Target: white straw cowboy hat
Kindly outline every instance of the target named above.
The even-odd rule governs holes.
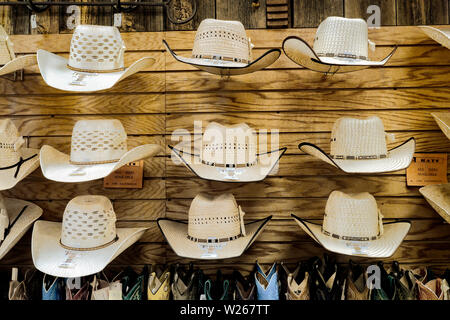
[[[232,182],[245,182],[258,181],[262,180],[270,173],[286,150],[286,148],[278,149],[262,153],[257,153],[256,133],[245,123],[227,127],[212,121],[207,127],[202,135],[201,144],[201,150],[192,153],[169,146],[173,153],[178,158],[193,172],[201,178],[210,180]]]
[[[443,46],[449,49],[450,49],[450,27],[439,27],[439,28],[428,26],[420,26],[419,28],[429,37]]]
[[[367,192],[355,194],[348,194],[338,191],[333,191],[330,195],[327,202],[322,226],[302,219],[292,214],[295,220],[304,231],[327,250],[337,253],[349,255],[370,257],[377,258],[386,258],[393,255],[407,234],[410,228],[410,222],[406,221],[391,222],[382,224],[382,215],[373,196]]]
[[[30,66],[36,64],[36,54],[32,54],[16,57],[15,52],[14,54],[13,44],[2,26],[0,26],[0,76],[24,69],[25,67]]]
[[[39,149],[25,148],[26,143],[22,136],[20,136],[16,127],[10,119],[2,119],[0,122],[0,190],[5,190],[13,187],[37,168],[39,167]]]
[[[425,198],[428,202],[444,219],[448,223],[450,223],[450,183],[445,183],[447,184],[430,185],[423,187],[419,189],[420,192]]]
[[[42,214],[42,209],[33,203],[17,199],[9,198],[4,198],[0,193],[0,259],[2,259],[24,235],[32,225],[34,221],[38,219]]]
[[[176,60],[192,65],[202,70],[219,75],[237,75],[249,73],[263,69],[276,61],[282,52],[278,49],[270,49],[258,58],[254,60],[252,58],[252,49],[253,45],[247,35],[244,27],[242,23],[238,21],[230,21],[211,19],[205,19],[200,24],[195,35],[194,44],[191,57],[185,57],[178,55],[172,51],[167,42],[163,40],[164,45]]]
[[[62,223],[46,221],[37,221],[34,226],[32,236],[32,256],[35,267],[42,272],[57,277],[80,277],[97,273],[101,271],[113,260],[126,249],[136,242],[148,228],[116,228],[116,216],[111,202],[107,197],[96,195],[77,196],[68,203],[64,212]]]
[[[415,139],[411,138],[401,144],[393,149],[387,150],[386,136],[391,140],[394,139],[393,135],[386,135],[382,121],[377,117],[369,117],[365,119],[358,119],[345,117],[337,120],[333,127],[331,135],[331,154],[327,155],[325,152],[315,145],[307,142],[299,144],[299,149],[348,173],[374,173],[389,172],[407,168],[411,163],[415,149]]]
[[[188,215],[188,222],[172,220],[165,218],[158,218],[157,223],[168,243],[178,256],[187,258],[198,259],[224,259],[240,256],[253,242],[262,231],[272,216],[244,224],[244,213],[232,194],[223,194],[215,197],[200,193],[194,199],[191,204]]]
[[[63,153],[48,145],[44,145],[41,149],[40,158],[43,175],[48,179],[61,182],[81,182],[94,180],[106,177],[112,172],[128,163],[151,157],[159,152],[163,149],[155,144],[147,144],[136,147],[128,151],[127,144],[127,135],[123,126],[119,120],[111,119],[103,120],[83,120],[77,121],[73,129],[71,143],[71,150],[70,155]]]
[[[338,17],[327,17],[318,27],[314,41],[313,48],[303,39],[293,36],[287,37],[283,42],[283,49],[286,55],[296,63],[311,70],[326,73],[342,73],[365,69],[371,66],[383,66],[392,56],[396,50],[395,47],[387,57],[380,61],[370,61],[368,55],[368,48],[375,49],[375,44],[368,39],[368,27],[366,21],[361,19],[353,19]]]
[[[436,122],[440,128],[447,137],[449,140],[450,138],[450,112],[442,112],[438,113],[431,113],[431,114],[434,118]]]
[[[73,34],[70,47],[70,54],[68,59],[62,57],[41,49],[37,51],[37,59],[40,71],[44,80],[48,85],[57,89],[68,91],[89,92],[107,89],[112,87],[118,82],[152,65],[155,61],[154,59],[147,57],[142,58],[135,62],[128,68],[124,68],[124,59],[125,45],[117,28],[112,26],[78,25]]]

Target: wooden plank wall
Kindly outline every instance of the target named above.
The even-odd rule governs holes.
[[[175,166],[169,158],[169,152],[146,162],[144,188],[140,190],[104,189],[101,180],[77,184],[65,184],[46,180],[38,170],[5,195],[33,201],[45,209],[43,219],[60,221],[67,201],[79,194],[103,194],[113,199],[120,226],[147,226],[151,228],[139,242],[113,262],[120,265],[188,261],[177,257],[165,242],[154,221],[159,217],[186,219],[190,201],[198,192],[205,191],[213,193],[232,192],[247,213],[246,219],[256,219],[272,214],[274,218],[249,251],[241,257],[223,261],[197,262],[212,270],[218,265],[238,267],[247,271],[257,258],[262,264],[277,261],[294,262],[325,252],[301,231],[290,217],[291,212],[305,218],[321,220],[328,193],[336,189],[351,192],[366,190],[375,195],[386,219],[408,218],[412,220],[411,232],[393,258],[405,264],[448,264],[450,260],[450,229],[419,194],[418,188],[406,188],[404,171],[380,175],[347,175],[298,151],[297,143],[309,140],[329,152],[330,129],[337,117],[376,115],[383,119],[387,131],[395,133],[398,143],[412,136],[417,139],[417,152],[450,152],[450,143],[430,116],[431,112],[450,108],[449,67],[449,51],[428,39],[414,27],[386,27],[370,31],[370,36],[379,46],[373,58],[383,57],[395,44],[401,45],[387,67],[325,77],[321,74],[299,68],[284,55],[267,70],[231,78],[212,75],[177,62],[163,49],[161,41],[164,37],[179,52],[186,54],[191,46],[194,33],[189,31],[149,33],[125,33],[123,37],[130,52],[126,54],[126,63],[145,55],[156,58],[156,65],[125,80],[107,92],[86,94],[70,94],[47,87],[35,67],[27,70],[24,83],[0,79],[0,117],[11,117],[26,137],[30,148],[49,144],[68,152],[72,127],[77,119],[116,118],[122,121],[130,137],[130,146],[146,143],[169,144],[173,130],[183,128],[192,131],[194,120],[217,121],[227,124],[245,122],[255,128],[280,128],[280,145],[289,147],[287,153],[281,160],[279,171],[259,183],[224,183],[207,181],[197,178],[183,166]],[[41,48],[68,54],[70,35],[12,36],[17,52],[26,53]],[[280,30],[249,30],[258,53],[270,47],[280,47],[283,37],[297,35],[312,41],[315,29],[284,29]],[[31,264],[29,233],[0,263],[4,266]],[[339,262],[347,261],[349,257],[339,256]],[[369,259],[355,259],[365,263]]]
[[[64,184],[46,180],[38,170],[5,195],[33,201],[45,209],[43,219],[60,221],[66,204],[74,196],[84,194],[104,194],[113,200],[120,226],[150,226],[143,239],[112,262],[115,266],[188,261],[177,257],[165,242],[154,221],[159,217],[186,219],[190,201],[200,191],[234,193],[250,220],[271,215],[275,216],[264,232],[243,256],[225,261],[195,261],[212,273],[218,266],[249,270],[256,259],[265,265],[277,260],[291,263],[324,253],[323,249],[308,238],[290,217],[290,213],[320,221],[329,192],[337,189],[347,192],[368,191],[375,195],[387,220],[405,218],[413,220],[411,231],[397,253],[387,261],[397,260],[404,264],[446,266],[450,264],[450,229],[419,194],[418,188],[406,188],[404,171],[378,175],[347,175],[300,152],[297,147],[299,142],[310,141],[329,151],[330,130],[335,120],[343,116],[365,116],[376,115],[383,119],[387,131],[395,133],[398,143],[412,136],[417,139],[417,152],[450,152],[450,143],[430,116],[431,112],[450,108],[449,63],[450,51],[433,42],[412,26],[387,26],[370,31],[370,38],[378,44],[373,59],[384,57],[395,45],[399,45],[397,52],[386,67],[327,77],[298,67],[284,55],[266,70],[232,78],[214,76],[175,61],[163,48],[161,39],[166,39],[179,53],[188,54],[193,42],[194,31],[132,32],[122,34],[128,50],[125,56],[127,65],[142,56],[152,56],[157,61],[153,67],[127,79],[108,91],[88,94],[65,93],[46,86],[35,67],[26,70],[25,82],[13,82],[0,78],[0,117],[11,117],[25,136],[30,147],[39,147],[47,143],[68,152],[73,124],[79,119],[116,118],[122,121],[129,135],[130,147],[145,143],[156,143],[165,147],[166,153],[146,162],[144,188],[140,190],[103,189],[101,180],[79,184]],[[280,144],[288,148],[277,173],[258,183],[221,183],[198,179],[184,167],[174,165],[169,157],[170,134],[180,127],[192,131],[193,120],[214,121],[229,124],[245,122],[255,128],[280,128]],[[330,14],[364,16],[365,6],[363,1],[295,1],[290,4],[296,9],[291,20],[296,29],[253,30],[247,31],[255,46],[255,58],[268,48],[279,47],[287,35],[298,35],[312,43],[315,27],[322,18]],[[433,23],[448,24],[448,1],[408,1],[409,5],[387,0],[375,1],[397,13],[383,19],[384,25]],[[48,19],[56,35],[16,35],[12,37],[17,53],[30,53],[39,48],[67,55],[71,35],[52,19]],[[189,28],[195,28],[201,17],[241,18],[248,27],[265,28],[265,14],[251,17],[236,16],[230,0],[207,1]],[[31,266],[30,231],[0,263],[0,267]],[[148,21],[130,13],[124,31],[144,31],[150,28]],[[166,26],[168,21],[155,19],[151,28],[157,30],[178,29]],[[94,23],[107,23],[105,13],[99,14]],[[1,19],[9,17],[7,8],[0,8]],[[13,31],[18,31],[18,21],[11,18]],[[337,256],[339,262],[347,262],[349,257]],[[373,261],[362,258],[354,260],[367,263]]]
[[[203,19],[210,18],[240,20],[248,28],[265,28],[269,26],[286,26],[286,13],[279,14],[271,12],[270,6],[288,3],[289,17],[288,26],[297,28],[316,27],[326,17],[332,15],[367,18],[370,14],[366,13],[368,5],[378,5],[381,10],[381,26],[435,24],[449,24],[449,0],[269,0],[267,7],[266,0],[259,0],[260,6],[252,6],[252,0],[196,0],[199,5],[197,14],[192,21],[186,24],[178,25],[172,24],[164,14],[162,7],[141,7],[130,13],[123,13],[122,32],[143,31],[195,30]],[[31,29],[29,23],[31,12],[24,6],[14,7],[0,6],[0,24],[4,26],[10,34],[70,33],[65,22],[69,16],[66,6],[54,7],[41,13],[36,14],[38,28]],[[115,11],[110,7],[81,7],[81,23],[112,25]],[[191,0],[172,0],[169,10],[174,17],[185,17],[191,8]],[[81,3],[90,0],[74,0]],[[276,24],[277,18],[282,24]],[[37,4],[40,0],[34,0]]]

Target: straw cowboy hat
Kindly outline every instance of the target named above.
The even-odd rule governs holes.
[[[439,113],[431,113],[431,114],[434,118],[436,122],[445,135],[450,139],[450,112],[443,112]]]
[[[210,180],[232,182],[247,182],[263,180],[275,166],[286,150],[286,148],[279,149],[257,154],[256,134],[247,124],[243,123],[227,127],[212,121],[207,127],[202,135],[201,150],[193,153],[186,152],[175,147],[169,146],[175,156],[179,159],[193,172],[201,178]]]
[[[147,228],[116,228],[116,216],[111,202],[107,197],[96,195],[86,195],[73,198],[67,205],[63,215],[63,222],[37,221],[34,226],[32,236],[32,257],[35,267],[42,272],[57,277],[80,277],[97,273],[101,271],[115,258],[139,239]]]
[[[118,82],[154,64],[155,60],[151,58],[147,57],[142,58],[135,62],[128,68],[124,68],[124,59],[125,45],[117,28],[112,26],[78,25],[73,34],[70,47],[70,54],[68,59],[62,57],[41,49],[37,51],[37,59],[41,74],[44,80],[48,85],[57,89],[68,91],[89,92],[107,89],[112,87]]]
[[[215,197],[200,193],[194,199],[191,204],[188,215],[188,222],[172,220],[167,218],[159,218],[157,221],[158,225],[167,241],[178,256],[187,258],[198,259],[224,259],[240,256],[253,242],[262,231],[272,216],[244,224],[244,213],[232,194],[227,193]]]
[[[127,135],[123,126],[119,120],[111,119],[105,120],[83,120],[77,121],[73,129],[71,143],[71,149],[70,156],[57,150],[51,146],[45,145],[41,148],[40,156],[41,160],[42,172],[47,179],[62,182],[81,182],[94,180],[106,177],[112,172],[128,163],[151,157],[160,152],[162,148],[155,144],[147,144],[136,147],[128,151],[127,144]]]
[[[439,43],[443,46],[449,49],[450,49],[450,27],[439,27],[439,28],[428,26],[420,26],[419,28],[428,36],[435,41]]]
[[[0,190],[5,190],[13,187],[37,168],[39,167],[39,149],[25,148],[24,146],[26,143],[22,136],[20,136],[16,127],[10,119],[2,119],[0,122]]]
[[[377,206],[375,198],[370,194],[366,192],[355,194],[348,194],[338,191],[333,191],[328,198],[322,226],[302,219],[292,214],[295,220],[304,231],[327,250],[337,253],[349,255],[370,257],[377,258],[386,258],[392,256],[399,246],[407,234],[410,228],[410,222],[406,221],[391,222],[383,224],[382,220],[383,216]]]
[[[4,198],[0,193],[0,259],[2,259],[23,236],[37,219],[42,215],[42,209],[33,203],[17,199],[9,198]]]
[[[178,61],[192,65],[202,70],[219,75],[237,75],[249,73],[263,69],[276,61],[282,52],[278,49],[270,49],[256,59],[252,61],[252,49],[253,45],[247,35],[244,27],[242,23],[238,21],[228,21],[212,19],[205,19],[200,24],[196,33],[191,57],[186,57],[180,56],[173,52],[165,40],[163,42],[166,48],[172,55]]]
[[[450,223],[450,183],[445,183],[447,184],[430,185],[423,187],[419,189],[420,192],[425,198],[428,202],[444,219],[448,223]]]
[[[387,57],[380,61],[370,61],[368,55],[368,47],[370,46],[373,52],[375,48],[375,44],[368,39],[368,27],[366,21],[361,19],[351,19],[339,17],[327,17],[318,27],[314,41],[313,48],[303,39],[293,36],[287,37],[283,42],[283,49],[286,55],[292,60],[299,65],[317,72],[330,73],[342,73],[365,69],[371,66],[383,66],[392,56],[396,50],[395,47]]]
[[[331,135],[331,153],[329,156],[317,146],[307,142],[299,144],[299,149],[348,173],[377,173],[394,171],[404,169],[408,167],[412,160],[415,148],[415,139],[411,138],[394,148],[388,151],[386,141],[386,136],[391,140],[395,139],[393,135],[386,135],[383,124],[380,118],[376,117],[371,117],[364,119],[358,119],[345,117],[337,120],[333,127]]]
[[[0,76],[24,69],[25,67],[30,66],[36,64],[36,54],[32,54],[16,57],[15,52],[14,54],[13,44],[2,26],[0,26]]]

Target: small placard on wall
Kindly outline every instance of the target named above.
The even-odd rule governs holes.
[[[447,154],[415,153],[410,166],[406,169],[407,181],[407,186],[423,186],[435,184],[440,184],[447,183]]]
[[[141,161],[132,162],[122,167],[111,173],[111,174],[104,178],[104,188],[134,188],[139,189],[143,187],[143,178],[144,160],[139,160]]]

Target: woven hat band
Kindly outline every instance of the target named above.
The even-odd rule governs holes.
[[[204,59],[215,60],[225,61],[242,63],[249,64],[250,62],[251,61],[243,58],[239,58],[222,56],[214,55],[198,54],[194,54],[193,53],[192,58]]]
[[[73,67],[68,64],[67,63],[67,68],[74,71],[78,72],[93,73],[106,73],[119,72],[125,70],[125,68],[124,67],[116,68],[118,69],[102,70],[98,70],[82,69]]]
[[[207,162],[209,161],[202,160],[202,163],[206,165],[211,166],[225,168],[242,168],[249,167],[253,166],[257,164],[257,161],[255,161],[251,163],[239,164],[229,163],[231,164],[220,164],[212,162]]]
[[[60,241],[60,245],[64,248],[68,250],[79,251],[91,251],[101,249],[106,247],[114,243],[119,239],[117,235],[116,236],[113,240],[112,240],[109,242],[102,245],[97,246],[88,248],[80,248],[68,246],[63,244],[61,238]]]
[[[348,155],[330,155],[330,158],[338,160],[367,160],[382,159],[387,158],[387,154],[383,154],[381,155],[360,155],[356,156]]]
[[[364,60],[368,60],[368,57],[366,56],[359,56],[354,54],[342,53],[322,53],[316,52],[317,56],[322,57],[334,57],[338,58],[355,59]]]

